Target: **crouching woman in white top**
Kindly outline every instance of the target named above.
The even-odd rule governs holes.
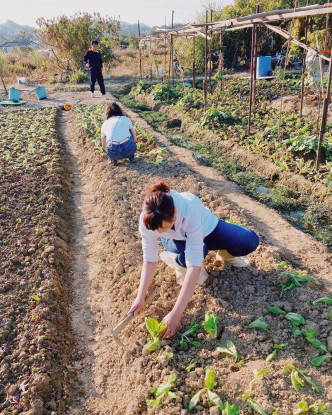
[[[168,325],[163,337],[168,338],[175,334],[182,315],[193,293],[197,282],[201,284],[205,281],[208,275],[202,266],[203,261],[209,250],[218,250],[217,259],[228,262],[235,266],[241,267],[248,266],[249,262],[242,257],[254,251],[259,243],[259,238],[255,232],[247,228],[220,220],[210,212],[195,195],[188,193],[180,193],[170,189],[169,185],[162,181],[147,189],[140,220],[139,229],[142,237],[143,259],[143,264],[140,283],[137,296],[129,312],[139,313],[144,309],[145,295],[151,283],[158,260],[158,238],[160,238],[163,245],[167,251],[161,252],[160,257],[166,264],[175,269],[177,282],[183,286],[172,310],[163,320]]]
[[[118,104],[113,102],[107,104],[105,110],[105,115],[106,121],[102,124],[101,131],[102,147],[112,162],[116,165],[118,160],[128,158],[131,162],[135,161],[134,155],[137,150],[136,141],[137,141],[135,131],[133,128],[131,120],[127,117],[123,115],[122,111]]]

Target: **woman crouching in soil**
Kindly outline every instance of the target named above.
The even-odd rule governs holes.
[[[134,155],[137,150],[136,142],[137,138],[130,119],[124,115],[118,104],[113,102],[107,104],[105,110],[105,115],[106,121],[102,124],[101,131],[102,147],[110,159],[112,163],[117,164],[117,160],[128,158],[131,162],[135,161]]]
[[[163,320],[168,325],[163,337],[170,338],[176,333],[182,315],[194,291],[196,283],[203,284],[208,276],[202,264],[209,250],[218,250],[216,258],[227,262],[237,267],[244,267],[249,266],[248,260],[241,257],[249,254],[255,250],[259,243],[259,238],[255,232],[245,227],[225,222],[212,214],[209,209],[204,206],[198,197],[190,193],[179,193],[171,188],[168,184],[161,181],[145,190],[146,194],[140,219],[139,230],[142,236],[143,262],[140,283],[137,296],[129,312],[137,315],[144,309],[145,295],[151,283],[158,260],[158,238],[161,237],[162,244],[166,250],[160,253],[160,258],[169,266],[175,269],[177,282],[182,285],[181,291],[171,312],[166,315]]]

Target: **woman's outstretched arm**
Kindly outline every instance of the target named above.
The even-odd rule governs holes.
[[[137,295],[128,314],[134,312],[135,315],[139,314],[144,309],[145,299],[146,293],[152,281],[157,264],[157,262],[143,262],[140,282]]]

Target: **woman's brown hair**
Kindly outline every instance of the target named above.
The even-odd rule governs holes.
[[[105,109],[105,118],[106,120],[112,117],[113,116],[123,116],[123,113],[120,107],[117,103],[113,102],[109,103],[107,103]]]
[[[147,229],[152,230],[158,229],[162,227],[162,221],[172,222],[174,215],[174,203],[173,199],[169,193],[171,187],[166,183],[161,181],[145,189],[145,197],[143,206],[144,216],[143,220],[145,225]]]

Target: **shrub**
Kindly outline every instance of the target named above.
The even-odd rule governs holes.
[[[81,71],[76,71],[78,72],[74,72],[71,77],[71,82],[76,84],[83,83],[88,80],[88,75]]]

